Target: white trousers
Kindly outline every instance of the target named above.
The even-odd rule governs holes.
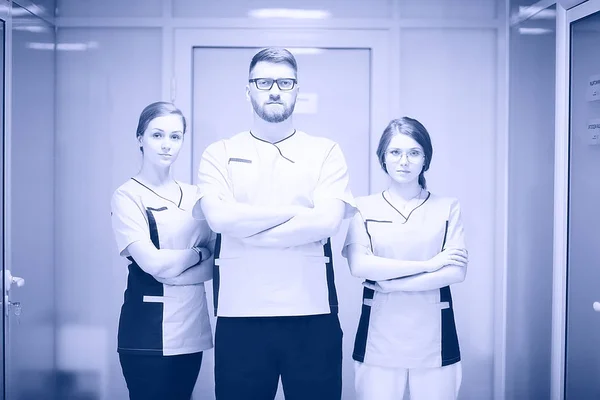
[[[456,400],[462,380],[462,367],[461,362],[442,367],[417,369],[391,368],[369,365],[355,361],[355,387],[357,400],[403,400],[408,381],[410,400]]]

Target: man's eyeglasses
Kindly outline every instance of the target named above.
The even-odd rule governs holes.
[[[408,162],[415,164],[421,162],[424,158],[424,154],[419,150],[413,149],[406,152],[401,152],[403,151],[397,149],[393,149],[386,152],[386,161],[392,163],[399,162],[403,156],[406,156]]]
[[[249,79],[249,83],[255,83],[257,89],[266,91],[272,89],[274,83],[277,83],[278,88],[283,91],[287,91],[292,90],[297,82],[297,80],[293,78],[282,78],[278,79],[264,78],[256,78],[254,79]]]

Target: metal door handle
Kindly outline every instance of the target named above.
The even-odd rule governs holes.
[[[25,285],[25,281],[22,277],[12,276],[11,271],[6,269],[5,274],[5,287],[6,291],[10,290],[11,287],[14,283],[17,287],[21,287]]]
[[[25,282],[24,278],[13,276],[10,283],[18,285],[17,286],[17,287],[21,287],[24,286]]]

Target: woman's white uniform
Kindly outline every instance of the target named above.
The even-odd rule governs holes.
[[[197,187],[179,182],[181,196],[176,203],[162,197],[136,180],[131,178],[114,192],[112,199],[112,224],[120,254],[129,260],[127,285],[119,323],[118,340],[118,352],[123,353],[143,354],[164,356],[196,353],[212,348],[212,335],[209,319],[204,284],[184,285],[167,285],[158,281],[151,275],[143,271],[126,250],[129,245],[138,241],[150,241],[159,249],[189,249],[194,246],[207,247],[215,237],[205,221],[198,221],[192,217],[192,209],[197,200]]]
[[[460,352],[454,317],[451,289],[447,286],[436,290],[383,293],[364,287],[362,311],[356,336],[353,357],[356,362],[356,386],[359,399],[375,398],[379,400],[392,399],[401,399],[408,379],[412,399],[454,399],[460,383]],[[422,261],[429,260],[445,248],[465,248],[463,227],[460,216],[460,207],[457,199],[428,195],[427,199],[407,215],[403,215],[385,198],[383,192],[356,199],[358,211],[350,225],[342,253],[346,257],[347,245],[359,244],[376,256],[399,260]]]

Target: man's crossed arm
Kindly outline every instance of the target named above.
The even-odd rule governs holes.
[[[200,205],[209,225],[216,232],[242,239],[247,243],[255,246],[285,248],[319,241],[332,236],[336,233],[343,219],[346,205],[341,199],[334,198],[318,199],[313,208],[297,206],[268,207],[251,205],[225,200],[213,194],[204,196],[200,201]]]

